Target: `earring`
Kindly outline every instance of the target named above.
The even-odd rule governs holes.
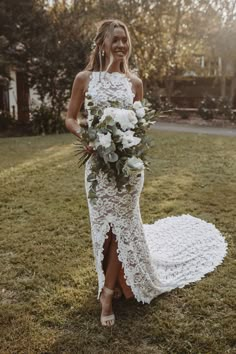
[[[105,54],[104,50],[102,50],[102,51],[102,55],[104,58]]]

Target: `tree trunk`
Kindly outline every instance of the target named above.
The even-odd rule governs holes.
[[[220,82],[221,86],[221,97],[224,98],[225,98],[226,94],[226,78],[224,74],[221,76]]]
[[[233,77],[232,78],[230,89],[230,97],[229,95],[230,104],[233,105],[235,95],[236,89],[236,72],[235,72]]]

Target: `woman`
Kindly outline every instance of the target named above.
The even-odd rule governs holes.
[[[143,186],[144,174],[132,177],[132,191],[128,193],[125,189],[118,191],[113,183],[108,181],[105,174],[100,173],[98,180],[97,197],[97,203],[93,204],[88,199],[94,255],[98,277],[98,296],[101,306],[101,325],[106,326],[112,326],[116,322],[112,307],[112,299],[121,295],[114,289],[121,289],[126,298],[134,297],[144,303],[148,303],[159,294],[201,279],[208,272],[212,271],[217,265],[221,263],[226,253],[227,244],[217,229],[211,224],[189,215],[165,218],[152,225],[143,225],[140,214],[139,205],[139,197]],[[113,101],[119,101],[123,108],[127,107],[134,102],[143,100],[143,87],[141,79],[129,71],[128,61],[131,53],[131,43],[129,33],[125,24],[117,20],[104,20],[99,26],[95,40],[95,47],[92,52],[87,67],[75,77],[66,122],[66,126],[70,132],[77,136],[81,133],[76,118],[84,101],[88,112],[88,125],[92,124],[86,97],[87,92],[91,97],[94,103],[105,108]],[[87,197],[89,188],[87,177],[90,172],[90,160],[86,163],[85,176],[85,182]]]

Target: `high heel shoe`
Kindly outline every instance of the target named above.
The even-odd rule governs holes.
[[[114,325],[115,323],[115,316],[113,312],[111,315],[109,315],[105,316],[101,315],[100,319],[102,326],[107,326],[109,327]],[[107,295],[113,296],[114,292],[114,290],[112,290],[104,286],[102,292]],[[100,303],[102,307],[101,299],[102,293],[100,296]]]

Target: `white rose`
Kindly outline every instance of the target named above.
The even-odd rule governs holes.
[[[116,129],[114,133],[114,136],[116,136],[120,137],[120,141],[121,141],[123,136],[125,132],[117,128]]]
[[[109,116],[113,118],[114,119],[116,112],[116,110],[115,109],[111,107],[108,107],[104,109],[102,117],[100,118],[100,122],[103,122],[106,118],[107,117]]]
[[[137,122],[137,118],[134,112],[135,111],[129,110],[127,111],[129,120],[132,125],[133,123],[133,129],[134,127]]]
[[[145,115],[145,110],[142,106],[142,108],[140,108],[137,110],[136,111],[137,117],[139,118],[143,118]]]
[[[120,140],[122,144],[124,149],[126,148],[130,148],[131,147],[139,144],[141,140],[140,138],[132,136],[134,135],[134,132],[129,130],[124,132],[123,132],[120,130],[118,130],[118,135],[120,136]]]
[[[127,166],[131,169],[140,171],[144,169],[144,165],[142,160],[140,158],[136,158],[135,156],[132,157],[127,159]]]
[[[133,107],[136,111],[137,110],[143,107],[141,101],[136,101],[133,103]]]
[[[125,130],[134,128],[136,123],[137,123],[137,119],[134,112],[130,110],[121,109],[117,109],[115,113],[115,115],[114,120],[118,123],[120,124],[122,130]]]
[[[133,156],[132,158],[128,158],[123,168],[123,171],[126,176],[129,176],[138,172],[142,171],[144,169],[144,165],[142,160]]]
[[[101,145],[106,148],[110,147],[111,143],[112,143],[111,134],[109,131],[107,134],[98,133],[97,136],[98,136],[96,141],[95,142],[95,146],[97,147]]]

